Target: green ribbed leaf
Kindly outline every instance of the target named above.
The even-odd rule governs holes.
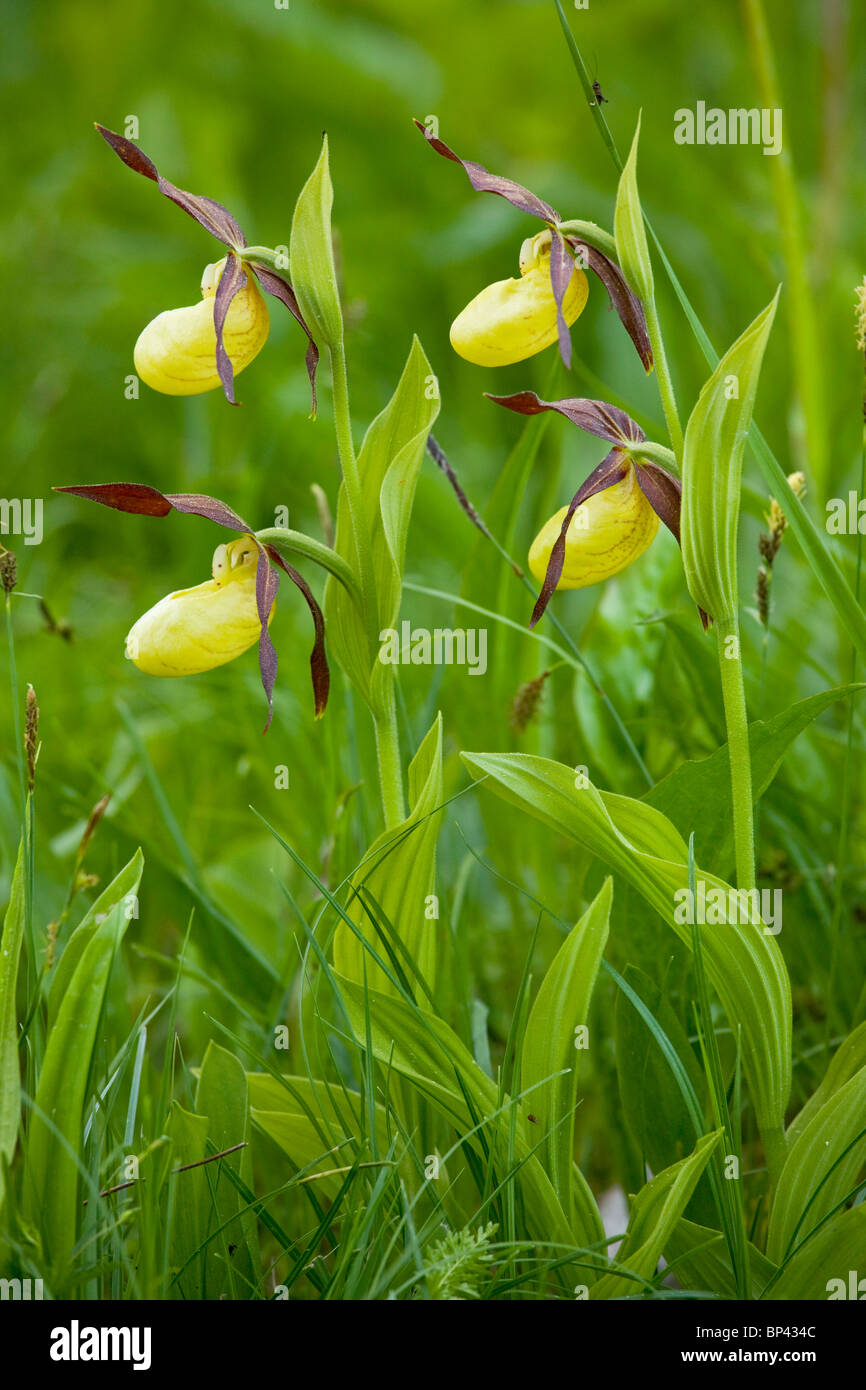
[[[833,1093],[808,1122],[790,1149],[780,1175],[770,1214],[766,1254],[779,1264],[851,1190],[866,1159],[866,1069],[865,1065]]]
[[[10,1165],[16,1148],[20,1111],[20,1074],[16,1001],[16,990],[21,949],[26,921],[26,898],[24,876],[24,844],[22,839],[18,852],[0,944],[0,1154]],[[0,1208],[4,1199],[3,1168],[0,1164]]]
[[[744,445],[751,421],[763,356],[777,306],[779,290],[775,297],[726,353],[703,388],[688,423],[685,436],[682,476],[681,542],[687,586],[694,601],[718,623],[734,619],[738,611],[737,540]]]
[[[99,1027],[112,963],[130,921],[122,896],[92,931],[64,991],[54,1020],[50,1028],[29,1125],[22,1190],[22,1206],[27,1217],[41,1232],[46,1257],[59,1279],[73,1251],[83,1208],[79,1199],[79,1170],[76,1156],[81,1151],[83,1114]],[[136,893],[144,864],[139,850],[111,887],[121,881]]]
[[[392,946],[394,965],[409,970],[403,951],[393,945],[391,938],[395,934],[431,991],[436,978],[438,914],[434,915],[431,897],[434,888],[436,843],[441,820],[442,786],[442,718],[438,715],[409,767],[409,815],[399,826],[383,833],[371,846],[351,881],[360,894],[347,905],[347,914],[383,961],[389,961],[388,942]],[[339,972],[361,985],[365,978],[371,986],[387,993],[395,993],[395,986],[346,922],[340,920],[334,938],[334,963]],[[415,991],[417,983],[415,974],[407,973],[408,984]]]
[[[607,879],[592,904],[569,934],[550,965],[538,991],[528,1019],[523,1042],[520,1089],[533,1092],[529,1102],[543,1137],[539,1153],[566,1215],[571,1217],[574,1174],[574,1127],[580,1053],[575,1046],[575,1027],[587,1024],[593,990],[608,935],[612,890],[611,879]]]
[[[166,1130],[172,1142],[172,1167],[187,1169],[172,1176],[175,1187],[174,1207],[169,1248],[170,1266],[177,1276],[172,1285],[172,1292],[179,1298],[202,1300],[206,1295],[205,1271],[208,1247],[203,1245],[209,1204],[206,1169],[187,1165],[200,1164],[206,1156],[208,1118],[186,1111],[174,1100],[170,1110]]]
[[[642,1280],[652,1279],[670,1238],[723,1132],[719,1130],[700,1139],[690,1155],[655,1176],[633,1199],[626,1235],[615,1257],[616,1264],[633,1272]],[[597,1300],[627,1297],[641,1292],[641,1283],[623,1275],[613,1273],[603,1276],[590,1290],[590,1299]]]
[[[558,834],[567,833],[632,884],[692,950],[692,926],[674,921],[675,893],[688,887],[688,853],[683,839],[665,816],[638,800],[598,791],[591,783],[576,789],[573,768],[529,754],[462,754],[473,776],[487,777],[491,791],[532,814]],[[785,1110],[791,1086],[791,1039],[792,1017],[790,984],[784,961],[774,936],[766,934],[762,926],[731,923],[702,925],[700,931],[708,976],[722,1003],[734,1033],[741,1031],[743,1065],[763,1137],[778,1145],[782,1138]],[[710,889],[733,890],[721,880],[699,869],[696,876]]]
[[[866,1204],[861,1204],[849,1210],[840,1212],[832,1218],[791,1257],[779,1277],[763,1296],[768,1300],[818,1300],[847,1299],[852,1296],[851,1275],[853,1270],[855,1287],[863,1275],[863,1253],[866,1248]],[[863,1293],[857,1286],[853,1296],[862,1301]]]
[[[789,1144],[793,1144],[800,1136],[805,1128],[836,1092],[862,1068],[866,1066],[866,1019],[839,1045],[831,1060],[821,1083],[788,1127],[787,1135]]]
[[[501,1104],[496,1084],[483,1072],[457,1035],[437,1016],[398,999],[371,991],[367,992],[373,1054],[387,1068],[407,1078],[471,1145],[482,1154],[487,1147],[499,1158],[497,1173],[500,1183],[508,1176],[503,1169],[511,1150],[517,1172],[516,1180],[523,1195],[529,1225],[540,1239],[565,1244],[591,1245],[603,1240],[601,1217],[588,1185],[575,1168],[573,1220],[569,1221],[539,1158],[530,1151],[538,1141],[537,1127],[526,1120],[534,1101],[531,1096],[518,1103],[520,1113],[513,1117],[506,1099]],[[362,1046],[366,1045],[367,1014],[364,989],[338,976],[344,1002],[356,1038]]]
[[[661,1051],[650,1027],[625,993],[617,993],[614,1020],[614,1034],[617,1075],[624,1123],[637,1145],[642,1159],[656,1173],[689,1155],[696,1140],[696,1122],[692,1104],[683,1093],[680,1079],[672,1070],[668,1057]],[[706,1084],[689,1039],[664,990],[631,964],[624,971],[623,978],[638,997],[669,1041],[700,1107],[705,1102]],[[713,1219],[716,1211],[707,1186],[703,1183],[693,1199],[691,1214],[698,1219]]]
[[[666,1257],[673,1266],[675,1277],[683,1287],[697,1291],[710,1291],[724,1299],[737,1300],[739,1295],[726,1240],[721,1232],[681,1218],[671,1234],[666,1247]],[[753,1299],[758,1299],[776,1271],[775,1267],[752,1242],[747,1242],[747,1252],[750,1270],[750,1288]]]
[[[333,254],[331,219],[333,192],[329,169],[328,142],[325,135],[320,156],[314,169],[298,198],[293,217],[290,239],[290,270],[293,288],[304,318],[316,343],[325,343],[333,350],[343,341],[343,321]]]
[[[723,876],[733,862],[732,796],[729,751],[727,742],[706,758],[682,762],[641,798],[666,815],[685,838],[695,831],[695,851],[704,867]],[[803,730],[833,703],[863,689],[863,684],[854,684],[820,692],[797,702],[767,721],[754,721],[749,726],[753,800],[759,800],[775,777],[789,748]]]
[[[405,549],[418,478],[428,437],[440,408],[435,376],[419,341],[415,337],[400,381],[390,401],[368,428],[358,457],[366,524],[371,537],[373,570],[377,594],[376,614],[367,618],[342,584],[329,576],[325,589],[324,606],[330,649],[368,702],[379,701],[391,674],[379,660],[379,635],[384,629],[395,628],[399,617]],[[342,485],[338,497],[335,548],[356,575],[361,572],[346,491]],[[368,622],[374,627],[377,641],[371,644]]]
[[[334,1172],[337,1168],[344,1168],[353,1162],[354,1152],[347,1135],[337,1136],[334,1145],[324,1144],[316,1126],[307,1115],[283,1109],[272,1111],[252,1109],[251,1116],[254,1124],[271,1138],[285,1153],[299,1170],[305,1170],[305,1175],[316,1175],[315,1191],[320,1196],[333,1201],[346,1175]]]
[[[100,922],[120,904],[131,918],[134,898],[142,875],[143,860],[140,849],[129,863],[121,870],[90,907],[71,935],[54,969],[47,1000],[49,1023],[55,1018],[69,983],[73,977],[87,946],[97,932]]]
[[[346,1136],[361,1136],[369,1126],[369,1119],[365,1116],[364,1099],[360,1093],[346,1090],[341,1084],[297,1075],[288,1075],[278,1078],[266,1073],[247,1073],[250,1104],[255,1111],[280,1112],[305,1115],[318,1132],[322,1150]],[[375,1120],[379,1152],[387,1152],[390,1142],[387,1112],[378,1103],[375,1107]]]
[[[630,287],[644,303],[651,304],[654,296],[653,275],[637,182],[636,165],[641,122],[639,117],[629,155],[619,180],[614,218],[614,229],[618,262]]]
[[[247,1147],[235,1151],[209,1166],[207,1176],[209,1195],[209,1235],[219,1231],[207,1249],[207,1297],[214,1300],[223,1297],[246,1299],[255,1295],[260,1275],[260,1263],[255,1218],[249,1210],[243,1210],[237,1187],[222,1169],[230,1166],[248,1187],[252,1187],[252,1164]],[[246,1077],[243,1067],[234,1054],[210,1041],[200,1071],[195,1103],[196,1115],[206,1117],[209,1153],[221,1152],[249,1142],[249,1110]]]

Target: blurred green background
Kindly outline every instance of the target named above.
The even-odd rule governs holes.
[[[41,709],[38,918],[56,918],[88,808],[107,790],[113,799],[87,862],[104,880],[142,843],[149,863],[132,947],[173,957],[194,902],[193,954],[230,990],[234,959],[188,886],[194,863],[202,892],[283,973],[292,962],[291,913],[280,884],[304,891],[300,876],[250,809],[251,804],[326,877],[336,845],[350,864],[379,827],[369,735],[336,670],[330,712],[314,725],[307,662],[312,635],[306,610],[285,587],[272,630],[281,658],[274,725],[266,740],[255,654],[203,678],[160,683],[123,660],[123,637],[135,618],[166,592],[205,579],[220,531],[195,517],[131,518],[50,493],[54,485],[122,479],[216,494],[261,527],[284,505],[295,527],[321,534],[310,484],[319,483],[334,506],[338,477],[325,370],[318,421],[310,422],[301,333],[273,300],[271,340],[239,382],[240,410],[213,394],[188,400],[123,393],[137,333],[160,310],[196,301],[201,270],[220,250],[204,231],[117,161],[92,128],[138,118],[140,143],[173,182],[226,203],[254,243],[287,243],[294,201],[317,156],[323,130],[329,134],[356,436],[387,400],[417,332],[438,374],[443,404],[437,434],[482,513],[522,425],[481,393],[551,387],[552,355],[495,373],[456,359],[447,343],[450,319],[486,283],[515,273],[520,242],[536,229],[502,200],[473,194],[462,172],[427,150],[410,118],[437,115],[442,137],[462,154],[525,182],[569,216],[611,225],[617,177],[578,85],[551,0],[368,0],[365,4],[223,0],[3,5],[6,174],[0,388],[3,497],[45,497],[44,543],[17,549],[21,592],[12,602],[19,677],[35,684]],[[716,346],[723,350],[770,299],[785,270],[770,181],[773,161],[755,147],[678,147],[672,138],[676,108],[761,106],[740,5],[732,0],[591,0],[587,10],[567,9],[623,153],[643,109],[640,184],[644,205]],[[863,230],[866,85],[862,5],[769,0],[767,8],[783,91],[785,155],[795,162],[815,299],[828,472],[808,479],[811,509],[857,485],[862,364],[853,344],[853,289],[866,270]],[[620,584],[556,599],[556,611],[590,656],[657,776],[723,741],[712,660],[684,588],[675,545],[664,536]],[[453,669],[402,674],[405,747],[416,748],[438,705],[444,711],[452,793],[466,783],[455,749],[525,747],[591,766],[599,784],[639,793],[633,766],[586,688],[555,674],[538,724],[519,738],[509,726],[509,695],[545,667],[545,653],[530,639],[515,641],[491,680]],[[580,912],[580,875],[572,854],[551,863],[541,830],[518,828],[502,809],[460,799],[442,839],[443,917],[469,923],[459,942],[505,1018],[532,913],[488,878],[460,878],[468,841],[507,871],[511,854],[524,852],[524,876],[570,921]],[[806,884],[803,913],[817,912],[835,847],[834,784],[844,711],[838,706],[796,755],[764,821],[765,851]],[[779,560],[764,714],[849,675],[849,651],[791,539]],[[529,601],[491,551],[477,559],[476,536],[428,460],[409,545],[408,579],[489,603],[491,575],[504,573],[512,617],[528,619]],[[557,394],[617,394],[628,407],[662,421],[654,391],[597,282],[575,331],[576,378],[556,381]],[[601,457],[595,444],[552,420],[520,508],[515,547],[522,558],[535,531]],[[757,419],[787,471],[808,466],[792,377],[789,297],[784,292],[761,383]],[[683,417],[708,373],[662,274],[659,301]],[[7,881],[18,822],[10,704],[1,702],[3,873]],[[766,489],[751,460],[743,532],[743,603],[749,604]],[[456,620],[449,604],[407,592],[403,616],[435,626]],[[823,947],[819,933],[804,951],[795,985],[809,992]],[[137,999],[167,979],[156,960],[140,960],[134,974]],[[759,627],[749,620],[750,700],[758,713]],[[41,595],[72,639],[50,632],[31,593]],[[190,852],[186,863],[159,796],[166,796]],[[792,805],[798,816],[798,861],[783,819]],[[851,569],[854,541],[831,542]],[[289,791],[274,788],[277,766],[289,767]]]

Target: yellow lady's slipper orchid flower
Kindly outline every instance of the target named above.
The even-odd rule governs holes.
[[[550,275],[551,233],[549,229],[523,242],[520,257],[520,279],[508,279],[489,285],[469,303],[452,324],[450,338],[455,351],[465,359],[477,365],[493,367],[515,363],[537,354],[557,341],[557,312]],[[563,317],[569,327],[578,319],[588,299],[588,282],[583,270],[575,266],[563,299]]]
[[[192,675],[213,669],[238,657],[258,642],[261,631],[256,596],[257,547],[251,538],[243,537],[217,548],[214,554],[211,579],[197,586],[167,595],[137,621],[126,638],[126,657],[147,674],[165,677]]]
[[[220,387],[222,383],[217,370],[214,299],[226,258],[205,267],[201,283],[202,301],[194,305],[162,312],[141,332],[134,349],[134,364],[139,377],[153,389],[168,395],[195,395]],[[235,295],[229,307],[223,332],[224,346],[236,375],[252,362],[266,342],[269,330],[269,311],[251,273],[247,271],[246,284]]]
[[[630,466],[624,478],[585,500],[574,513],[566,537],[564,564],[557,588],[574,589],[597,584],[622,571],[642,554],[652,542],[659,527],[659,518],[640,486],[635,469]],[[545,523],[532,544],[529,554],[529,566],[536,579],[543,584],[553,547],[560,534],[568,509],[563,507]]]

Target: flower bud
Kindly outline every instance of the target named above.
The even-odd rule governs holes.
[[[563,570],[556,588],[576,589],[602,582],[626,568],[648,548],[658,530],[659,518],[641,489],[634,468],[630,467],[624,478],[585,500],[575,512],[567,532]],[[539,583],[543,583],[553,547],[560,534],[568,508],[563,507],[545,523],[532,544],[529,554],[529,568]]]
[[[214,299],[218,283],[226,263],[224,259],[205,268],[201,283],[202,301],[194,305],[162,312],[141,333],[134,349],[134,364],[139,377],[153,389],[169,395],[196,395],[221,386],[216,360],[216,334],[214,324]],[[233,298],[229,307],[223,332],[223,343],[236,375],[252,362],[266,342],[269,330],[268,309],[251,273],[247,271],[246,284]]]
[[[167,595],[137,621],[126,638],[126,656],[147,674],[168,677],[197,674],[218,667],[240,656],[258,641],[261,630],[256,597],[257,547],[251,538],[243,537],[217,548],[214,554],[211,579],[195,587]]]
[[[451,343],[457,353],[474,364],[492,367],[515,363],[537,354],[557,341],[557,311],[550,278],[551,233],[549,229],[523,242],[520,255],[520,278],[505,280],[489,285],[476,296],[457,317],[451,327]],[[576,265],[563,298],[563,317],[570,328],[584,308],[588,295],[587,278]]]

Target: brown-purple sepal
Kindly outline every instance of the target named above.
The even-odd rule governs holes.
[[[560,355],[566,368],[570,370],[572,357],[572,347],[569,329],[563,314],[563,302],[574,271],[574,259],[564,238],[557,229],[553,227],[550,255],[550,273],[551,285],[557,313],[557,332]]]
[[[564,563],[567,533],[574,515],[579,506],[591,497],[622,481],[631,465],[616,446],[589,475],[573,497],[563,521],[560,533],[551,551],[542,587],[531,616],[529,627],[533,628],[541,618],[560,580]]]
[[[96,123],[96,128],[117,155],[129,168],[155,182],[162,193],[186,212],[223,244],[236,250],[242,249],[246,244],[244,233],[236,221],[224,206],[209,197],[193,194],[179,188],[161,176],[152,160],[132,141]]]
[[[270,562],[266,547],[258,543],[258,556],[256,576],[256,595],[257,609],[260,625],[259,650],[259,666],[262,684],[268,703],[268,717],[262,734],[268,733],[273,717],[273,693],[278,667],[278,656],[269,632],[269,617],[279,586],[279,575]]]
[[[505,396],[498,396],[486,393],[491,401],[520,414],[533,415],[548,411],[554,411],[561,414],[584,431],[615,445],[631,445],[645,440],[645,434],[638,424],[621,409],[607,402],[584,398],[566,398],[550,402],[540,399],[535,392],[527,390]]]
[[[308,341],[308,346],[305,358],[310,383],[312,400],[311,418],[316,418],[317,408],[316,373],[320,354],[311,332],[303,316],[296,296],[290,283],[275,271],[252,260],[251,268],[265,291],[283,303],[306,334]]]
[[[216,340],[216,366],[226,399],[230,404],[237,405],[234,395],[234,378],[233,365],[224,345],[223,332],[229,308],[235,296],[246,284],[247,276],[241,261],[233,251],[229,251],[224,268],[220,276],[214,299],[213,317]]]
[[[64,493],[70,493],[121,511],[161,517],[169,514],[172,509],[172,505],[163,494],[154,488],[143,484],[119,482],[104,484],[57,487],[52,490]]]
[[[252,528],[232,509],[218,499],[202,494],[165,494],[148,485],[122,482],[102,484],[58,487],[52,490],[76,495],[124,512],[161,517],[168,515],[171,510],[200,516],[230,529],[245,533],[251,533]]]
[[[230,529],[252,534],[252,528],[230,507],[218,499],[202,494],[165,494],[166,499],[174,509],[182,513],[197,515]]]
[[[329,695],[330,675],[325,646],[325,625],[322,611],[307,583],[297,570],[292,567],[274,546],[266,546],[270,559],[284,571],[303,596],[307,604],[314,622],[315,634],[314,646],[310,658],[311,677],[313,686],[315,717],[319,718],[324,714]]]
[[[679,479],[657,464],[638,458],[633,459],[639,486],[656,514],[674,537],[678,545],[681,544],[680,530],[682,485]],[[700,606],[698,610],[705,632],[712,620]]]
[[[579,264],[592,270],[605,286],[608,292],[611,302],[630,337],[647,372],[652,370],[654,361],[642,303],[629,287],[618,265],[598,250],[574,238],[567,238],[578,256]]]
[[[424,124],[416,118],[413,122],[434,150],[442,156],[461,165],[475,190],[490,192],[503,197],[516,209],[545,221],[556,223],[562,219],[552,206],[518,183],[510,179],[492,174],[477,162],[462,159]]]
[[[635,462],[638,482],[640,487],[656,514],[672,534],[680,544],[680,522],[682,487],[680,480],[656,464],[636,457]]]

